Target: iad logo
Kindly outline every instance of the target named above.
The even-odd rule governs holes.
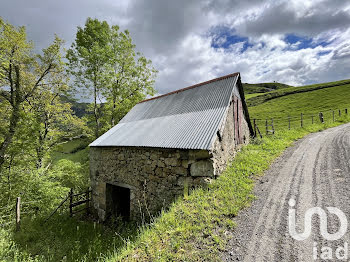
[[[292,237],[296,240],[301,241],[306,240],[310,236],[312,228],[312,218],[314,214],[317,214],[320,222],[320,233],[324,239],[331,241],[337,240],[343,237],[347,230],[348,223],[345,214],[339,209],[335,207],[327,207],[328,212],[337,216],[340,223],[340,227],[336,233],[328,233],[327,226],[327,215],[325,211],[320,207],[316,207],[310,208],[306,211],[304,219],[304,232],[300,233],[296,232],[296,211],[294,207],[296,203],[294,199],[290,199],[289,202],[289,232]],[[340,246],[335,251],[336,258],[341,259],[347,259],[348,253],[348,244],[344,242],[344,247]],[[320,259],[333,259],[332,252],[332,248],[324,246],[325,247],[321,247]],[[314,259],[318,259],[318,254],[317,243],[314,241],[313,256]]]
[[[295,240],[302,241],[306,239],[310,236],[312,228],[312,215],[317,214],[320,221],[320,232],[323,238],[330,241],[337,240],[344,236],[347,230],[347,219],[344,213],[339,209],[335,207],[327,207],[327,210],[331,213],[336,215],[339,219],[340,223],[340,227],[337,233],[329,234],[327,228],[327,214],[322,208],[318,207],[314,207],[307,210],[305,214],[304,225],[304,233],[296,233],[296,212],[294,208],[296,203],[294,199],[290,199],[289,202],[290,209],[289,210],[289,233]]]

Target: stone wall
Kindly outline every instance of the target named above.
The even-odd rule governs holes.
[[[243,112],[239,112],[239,116],[241,119],[241,127],[242,135],[244,143],[239,145],[238,141],[235,141],[234,113],[234,104],[232,101],[229,107],[223,124],[217,135],[213,145],[213,149],[212,151],[215,176],[220,175],[227,165],[229,161],[233,159],[235,154],[240,148],[242,146],[249,143],[250,136],[249,129],[247,122],[244,117]]]
[[[106,183],[129,188],[130,190],[130,215],[131,219],[139,219],[144,216],[148,218],[149,214],[155,214],[163,208],[167,207],[179,196],[183,196],[185,188],[189,188],[210,183],[214,173],[213,166],[212,156],[208,151],[202,150],[186,150],[166,149],[123,147],[90,147],[90,174],[92,183],[93,199],[93,206],[100,220],[104,221],[108,215],[106,204]]]
[[[211,182],[211,179],[220,174],[242,145],[239,145],[235,139],[233,111],[234,107],[233,103],[231,103],[222,126],[213,142],[213,150],[210,152],[203,150],[184,150],[151,148],[129,147],[90,147],[90,173],[92,184],[93,197],[92,202],[99,219],[103,221],[108,218],[108,209],[106,206],[106,183],[130,189],[130,219],[138,219],[144,217],[148,219],[150,214],[154,215],[163,208],[167,208],[178,196],[183,196],[185,189],[192,188],[200,185],[204,186]],[[240,112],[241,122],[241,128],[244,144],[249,143],[249,129],[242,112]]]

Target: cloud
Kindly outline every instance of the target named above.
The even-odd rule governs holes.
[[[88,0],[61,1],[14,0],[1,3],[0,16],[17,25],[26,25],[29,36],[39,48],[47,46],[52,40],[55,32],[67,41],[67,48],[74,39],[77,26],[83,26],[87,17],[93,17],[120,25],[122,29],[129,29],[138,49],[153,61],[154,66],[160,71],[155,85],[159,93],[169,92],[195,83],[237,71],[241,72],[243,81],[252,83],[277,81],[296,85],[350,78],[350,5],[347,1],[333,0],[296,0],[292,1],[252,0],[243,1],[233,0],[183,0],[175,1],[153,0],[146,1],[140,0],[119,1],[107,0],[98,1]]]

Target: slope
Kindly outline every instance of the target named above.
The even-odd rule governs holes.
[[[249,111],[251,119],[258,119],[262,120],[274,118],[274,123],[277,128],[288,128],[288,117],[290,117],[292,126],[300,125],[301,117],[301,113],[303,113],[303,124],[312,124],[312,118],[314,118],[314,122],[318,120],[318,113],[322,111],[325,120],[333,120],[333,111],[334,109],[335,118],[339,117],[339,108],[341,110],[340,114],[344,114],[346,108],[350,109],[350,84],[340,84],[321,89],[313,89],[314,86],[299,87],[304,92],[296,93],[290,93],[267,100],[254,106],[249,106]],[[249,101],[258,97],[255,97],[248,100]],[[327,86],[325,85],[317,85],[320,86]]]

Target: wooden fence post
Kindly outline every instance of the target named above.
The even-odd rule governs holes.
[[[256,131],[256,119],[253,120],[254,126],[254,136],[255,138],[257,134]]]
[[[86,201],[86,206],[87,214],[89,214],[90,204],[90,188],[88,188],[86,193],[87,203]]]
[[[268,135],[268,120],[266,119],[265,123],[266,131],[266,135]]]
[[[332,113],[333,111],[333,122],[335,122],[335,113],[333,109]]]
[[[345,114],[348,114],[348,109],[346,107],[345,112]]]
[[[341,110],[340,109],[338,110],[339,116],[340,118],[341,115]]]
[[[70,196],[70,200],[69,204],[70,202],[69,209],[71,218],[73,214],[73,212],[72,208],[74,207],[72,207],[73,201],[73,188],[71,188],[69,198]]]
[[[320,122],[323,123],[324,123],[324,119],[323,114],[321,111],[319,114]]]
[[[291,127],[291,120],[289,115],[288,117],[288,128],[290,131]]]
[[[301,113],[301,127],[303,127],[303,113]]]
[[[16,231],[19,231],[20,229],[20,214],[21,198],[19,197],[17,197],[16,202],[16,210],[15,208],[16,214]]]

